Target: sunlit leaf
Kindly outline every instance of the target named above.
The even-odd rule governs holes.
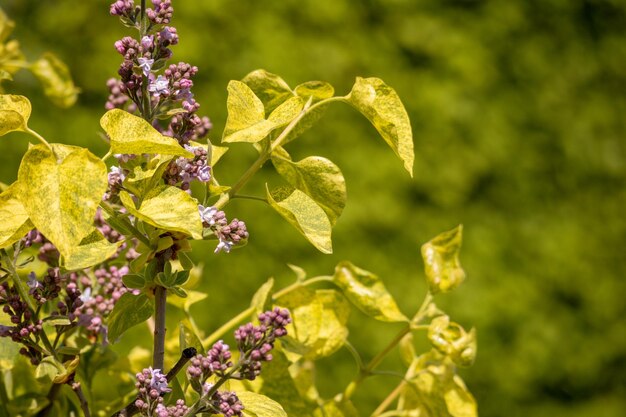
[[[34,227],[30,221],[26,210],[18,197],[19,191],[19,184],[13,183],[10,187],[0,194],[0,248],[4,248],[9,246],[20,239]]]
[[[377,320],[389,322],[399,322],[408,321],[408,319],[399,309],[395,301],[384,285],[381,279],[375,275],[367,271],[361,269],[348,262],[342,262],[337,265],[333,279],[336,284],[341,288],[348,299],[363,312],[369,316]]]
[[[402,338],[399,344],[399,350],[401,358],[404,364],[408,366],[412,363],[416,356],[416,351],[413,342],[413,334],[409,332]]]
[[[403,162],[406,170],[413,176],[414,150],[411,126],[407,113],[397,93],[378,78],[364,78],[358,77],[351,92],[347,97],[348,102],[360,111],[374,126],[386,142]]]
[[[311,81],[300,84],[294,90],[297,95],[306,99],[312,97],[314,102],[333,97],[334,93],[334,88],[329,83],[322,81]]]
[[[447,292],[452,290],[459,286],[464,280],[466,276],[464,271],[460,264],[459,255],[462,242],[462,226],[460,225],[454,229],[443,233],[437,236],[422,246],[421,251],[425,266],[425,273],[430,289],[433,294],[440,292]]]
[[[244,406],[243,412],[244,416],[257,417],[287,417],[287,414],[280,404],[266,396],[252,392],[246,391],[241,391],[236,394]]]
[[[316,375],[315,362],[311,360],[304,360],[292,364],[289,368],[289,373],[301,397],[311,402],[315,402],[320,399],[320,395],[315,384]]]
[[[413,375],[410,379],[410,384],[405,387],[400,398],[400,402],[402,410],[419,410],[419,415],[425,415],[435,417],[478,417],[476,402],[460,377],[455,374],[455,367],[449,362],[431,353],[427,353],[418,358],[410,368]]]
[[[332,226],[335,224],[337,219],[341,214],[346,204],[347,196],[345,180],[341,171],[336,165],[329,160],[322,157],[315,156],[309,157],[297,162],[292,162],[288,154],[281,148],[277,148],[281,150],[272,155],[272,162],[279,174],[293,187],[303,192],[314,200],[326,213]]]
[[[104,162],[84,148],[57,144],[52,144],[53,152],[43,145],[32,146],[23,157],[18,174],[18,180],[20,184],[19,197],[35,227],[56,246],[64,257],[68,257],[84,238],[93,231],[93,221],[98,206],[107,187],[107,171]]]
[[[471,329],[469,333],[458,324],[450,321],[448,316],[442,315],[432,320],[428,330],[428,337],[434,347],[440,352],[450,357],[458,366],[471,366],[475,360],[477,348],[476,333],[475,329]]]
[[[68,270],[74,270],[87,268],[105,261],[113,256],[123,242],[111,243],[97,230],[94,229],[93,232],[83,239],[78,246],[72,248],[71,253],[63,257],[63,266]]]
[[[27,131],[27,125],[31,112],[31,105],[29,101],[26,97],[15,95],[0,95],[0,136],[13,131]]]
[[[180,146],[177,140],[163,135],[145,120],[120,109],[113,109],[104,114],[100,121],[101,126],[105,131],[110,139],[111,149],[112,153],[127,154],[151,154],[174,155],[184,156],[192,159],[194,155]]]
[[[66,370],[62,363],[57,360],[51,356],[47,356],[39,363],[35,370],[35,376],[38,380],[47,379],[51,381],[58,375],[63,374]]]
[[[288,333],[282,340],[285,350],[301,355],[305,358],[314,360],[331,355],[343,346],[348,336],[347,322],[350,312],[350,307],[346,299],[338,292],[334,290],[314,290],[304,287],[288,293],[275,302],[291,311],[293,322],[287,327]]]
[[[265,114],[262,102],[246,84],[236,81],[231,81],[228,88],[229,93],[227,105],[228,111],[228,117],[222,141],[226,143],[235,142],[243,142],[256,143],[263,139],[275,129],[287,124],[299,115],[304,105],[303,99],[299,97],[292,97],[279,106],[265,120]]]
[[[283,146],[288,143],[294,140],[316,124],[324,115],[329,104],[329,102],[325,102],[319,103],[312,109],[308,109],[306,113],[298,122],[295,126],[288,134],[282,142]]]
[[[294,95],[287,83],[279,76],[268,72],[262,69],[259,69],[247,74],[242,80],[255,94],[265,106],[265,110],[270,113],[277,107],[285,101]]]
[[[162,185],[148,192],[141,203],[140,207],[136,207],[134,202],[129,194],[124,191],[120,192],[120,199],[129,212],[138,218],[155,227],[167,230],[183,232],[190,235],[196,239],[202,239],[202,225],[198,209],[198,203],[188,194],[179,188],[165,185]]]
[[[252,137],[259,124],[266,122],[263,103],[245,83],[233,80],[229,82],[227,89],[228,93],[227,105],[228,115],[222,141],[227,142],[246,141],[255,142],[263,138],[263,136],[255,140],[247,140],[248,136]]]
[[[120,336],[129,329],[144,322],[151,317],[154,311],[153,301],[144,294],[134,295],[130,293],[125,293],[116,303],[112,312],[107,321],[108,325],[108,338],[114,344]]]
[[[39,79],[43,86],[45,93],[55,105],[65,108],[69,107],[75,104],[80,90],[75,86],[70,73],[68,67],[52,53],[44,53],[41,58],[34,62],[30,68],[33,74]]]
[[[320,251],[327,254],[332,253],[331,232],[331,224],[324,210],[311,198],[301,191],[280,189],[274,190],[271,194],[268,188],[266,193],[268,201],[272,208],[301,233]]]

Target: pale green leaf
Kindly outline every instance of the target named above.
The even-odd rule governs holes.
[[[294,140],[301,135],[306,131],[312,127],[323,117],[330,102],[318,102],[315,107],[308,109],[304,116],[297,123],[282,142],[283,146],[290,142]]]
[[[13,131],[27,131],[27,125],[31,112],[31,105],[29,101],[26,97],[15,95],[0,95],[0,136]]]
[[[67,145],[53,144],[54,154],[44,145],[32,146],[23,157],[18,174],[18,181],[20,185],[20,198],[34,226],[56,246],[64,257],[68,257],[84,238],[93,231],[93,220],[98,206],[107,187],[107,171],[105,163],[86,149]]]
[[[52,380],[56,377],[66,372],[66,370],[62,363],[56,360],[53,356],[44,357],[35,370],[35,378],[39,380],[46,379]]]
[[[287,414],[280,404],[266,396],[252,392],[246,391],[241,391],[236,394],[244,406],[243,414],[246,416],[255,417],[287,417]]]
[[[346,296],[356,307],[369,316],[377,320],[389,322],[402,322],[409,320],[399,309],[395,301],[384,285],[381,279],[375,275],[367,271],[361,269],[348,262],[342,262],[337,265],[333,279],[336,284],[340,287]]]
[[[289,368],[289,373],[301,397],[313,403],[317,402],[320,398],[320,395],[315,384],[316,374],[315,362],[310,360],[294,362]]]
[[[120,192],[120,198],[122,202],[131,214],[151,225],[165,230],[182,232],[190,235],[196,239],[202,239],[202,225],[198,209],[198,203],[188,194],[179,188],[165,185],[162,185],[149,191],[137,209],[131,196],[124,191]]]
[[[331,355],[343,346],[348,336],[347,322],[350,312],[350,307],[346,299],[338,292],[334,290],[314,290],[304,287],[290,292],[276,301],[276,303],[290,310],[293,322],[287,328],[288,334],[282,340],[285,350],[302,356],[306,359],[314,360]]]
[[[264,105],[266,112],[271,113],[277,107],[285,101],[294,95],[287,83],[279,76],[268,72],[262,69],[258,69],[245,76],[242,80],[255,94],[261,101]]]
[[[316,409],[314,413],[314,417],[359,417],[359,413],[353,404],[350,400],[342,399],[338,401],[336,398],[330,401],[325,403],[321,409],[320,408]]]
[[[163,135],[145,120],[120,109],[114,109],[109,111],[101,118],[100,123],[110,139],[111,151],[117,154],[151,154],[174,155],[182,156],[193,159],[194,155],[180,146],[177,140]]]
[[[364,78],[358,77],[350,94],[346,97],[349,103],[361,112],[374,126],[386,142],[403,162],[406,170],[413,176],[414,148],[410,122],[405,108],[396,92],[379,78]]]
[[[53,103],[59,107],[66,108],[75,104],[80,91],[74,84],[67,66],[52,53],[44,53],[41,58],[34,62],[30,68],[32,72],[40,81],[44,88],[44,92]]]
[[[250,305],[254,310],[257,315],[263,312],[268,310],[271,306],[272,301],[272,297],[271,297],[275,279],[271,278],[261,286],[256,292],[253,296]]]
[[[154,311],[153,301],[144,294],[136,295],[129,293],[125,293],[117,302],[107,321],[108,325],[108,338],[114,344],[120,336],[129,329],[144,322],[151,317]]]
[[[298,387],[291,375],[290,370],[290,363],[281,349],[277,346],[272,352],[273,360],[263,364],[262,373],[263,384],[260,392],[280,403],[289,416],[294,417],[311,417],[314,406],[309,404],[303,399]]]
[[[19,199],[19,187],[18,183],[13,183],[10,187],[0,194],[0,248],[4,248],[9,246],[20,239],[34,227],[30,221],[25,208]]]
[[[94,229],[93,232],[86,237],[81,241],[79,246],[72,248],[71,253],[63,257],[63,266],[68,270],[74,270],[83,269],[101,263],[115,255],[119,247],[124,242],[111,243],[97,230]]]
[[[312,97],[314,102],[322,100],[333,97],[334,93],[334,89],[331,84],[323,81],[310,81],[301,84],[297,86],[294,90],[297,95],[306,99]]]
[[[14,342],[8,337],[0,337],[0,369],[6,370],[10,370],[13,368],[15,361],[19,354],[20,345]]]
[[[422,244],[421,251],[425,266],[425,273],[430,289],[433,294],[440,292],[447,292],[452,290],[459,286],[464,280],[466,276],[459,259],[459,255],[462,242],[462,224],[455,228],[455,229],[442,233],[423,245]]]
[[[332,253],[331,232],[331,224],[324,210],[311,198],[301,191],[297,190],[290,190],[278,189],[271,193],[268,188],[266,192],[268,201],[272,208],[276,211],[286,220],[301,233],[320,251],[327,254]]]
[[[346,205],[347,195],[345,180],[341,171],[336,165],[329,160],[322,157],[315,156],[309,157],[297,162],[293,162],[282,148],[277,148],[281,150],[272,155],[272,162],[277,171],[290,185],[303,192],[314,200],[326,213],[333,227],[341,213]]]
[[[203,354],[205,351],[203,347],[202,343],[198,335],[193,331],[193,327],[188,319],[184,319],[179,322],[179,348],[180,352],[189,347],[194,347],[197,351],[199,353]]]

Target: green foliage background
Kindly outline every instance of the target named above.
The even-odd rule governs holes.
[[[365,119],[347,106],[335,105],[319,125],[288,149],[296,159],[315,153],[330,158],[341,167],[348,182],[349,203],[334,232],[334,255],[321,255],[262,203],[236,201],[228,206],[228,214],[246,220],[252,237],[248,246],[229,255],[213,255],[211,244],[198,244],[196,260],[204,262],[203,287],[210,292],[209,302],[194,309],[203,328],[210,330],[246,306],[254,290],[271,275],[284,285],[294,278],[285,263],[297,264],[312,274],[330,274],[338,261],[346,259],[381,276],[407,314],[414,312],[426,291],[418,245],[461,222],[466,228],[462,261],[470,279],[457,291],[439,301],[457,322],[478,328],[479,354],[475,366],[463,373],[483,416],[620,416],[626,408],[626,291],[625,268],[626,230],[626,151],[624,115],[626,111],[626,2],[622,0],[293,0],[273,1],[177,0],[174,24],[182,38],[174,57],[200,67],[194,93],[214,123],[213,142],[218,142],[225,120],[226,83],[260,67],[281,75],[293,86],[312,79],[328,80],[341,95],[348,92],[356,76],[378,76],[394,87],[404,101],[412,121],[416,148],[415,180],[411,180]],[[98,134],[106,93],[105,81],[116,73],[120,58],[111,45],[127,32],[108,13],[109,0],[3,0],[1,5],[18,26],[13,37],[19,39],[27,56],[34,57],[46,50],[55,51],[70,67],[82,93],[77,106],[65,111],[50,106],[33,77],[22,72],[6,90],[32,98],[34,110],[30,125],[52,141],[83,145],[102,155],[106,149]],[[367,359],[385,345],[392,333],[364,317],[352,317],[351,339]],[[324,362],[318,374],[322,393],[330,396],[352,378],[354,367],[345,351]],[[0,156],[1,181],[11,183],[28,138],[15,134],[4,139]],[[255,156],[247,145],[235,145],[216,171],[222,183],[236,179]],[[398,382],[390,377],[379,377],[364,385],[366,391],[354,398],[363,410],[373,410],[372,396]],[[280,184],[269,168],[247,190],[262,195],[263,181]]]

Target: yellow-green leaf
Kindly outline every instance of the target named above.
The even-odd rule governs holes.
[[[311,81],[300,84],[294,90],[297,95],[306,99],[312,97],[314,102],[333,97],[334,93],[334,89],[331,84],[323,81]]]
[[[72,248],[72,252],[63,258],[63,266],[68,270],[74,270],[83,269],[101,263],[115,255],[119,247],[124,242],[111,243],[97,230],[92,230],[94,231],[81,241],[79,246]]]
[[[338,399],[334,399],[326,403],[325,403],[321,409],[320,408],[316,409],[314,413],[314,417],[359,417],[359,413],[351,401],[346,399],[336,400]]]
[[[423,245],[421,251],[425,266],[425,273],[430,289],[433,294],[440,292],[447,292],[452,290],[459,286],[464,280],[466,276],[459,259],[459,255],[462,242],[462,224],[455,228],[455,229],[442,233]]]
[[[20,239],[34,227],[30,221],[25,208],[19,199],[19,187],[18,183],[13,183],[10,187],[0,194],[0,248],[4,248],[9,246]]]
[[[320,252],[328,254],[332,253],[331,232],[331,224],[324,210],[311,198],[301,191],[297,190],[286,190],[283,188],[270,192],[268,188],[266,191],[267,199],[272,208],[308,239]]]
[[[342,262],[337,265],[333,279],[336,284],[340,287],[346,296],[356,307],[369,316],[377,320],[389,322],[402,322],[409,320],[399,309],[395,301],[384,285],[381,279],[373,274],[357,267],[348,262]]]
[[[30,68],[32,72],[40,81],[44,88],[44,92],[53,103],[58,106],[64,108],[72,106],[76,101],[80,91],[74,84],[67,66],[52,53],[44,53],[41,58],[34,62]]]
[[[11,370],[15,363],[16,358],[19,357],[19,353],[20,345],[14,342],[8,337],[0,337],[0,369],[7,370]]]
[[[414,150],[411,126],[406,110],[395,90],[388,86],[380,78],[364,78],[358,77],[350,94],[346,97],[349,103],[361,112],[374,126],[386,142],[403,162],[406,170],[413,176]]]
[[[245,141],[256,142],[256,140],[245,140],[247,130],[251,136],[254,133],[252,128],[266,122],[263,103],[245,83],[233,80],[229,82],[227,89],[228,92],[227,105],[228,116],[224,130],[222,142],[228,142]]]
[[[138,218],[155,227],[171,231],[179,231],[190,235],[195,239],[202,239],[202,225],[196,200],[184,191],[179,188],[165,185],[162,185],[151,190],[146,194],[139,207],[136,207],[132,197],[125,191],[120,192],[120,199],[129,212]]]
[[[107,112],[100,120],[101,127],[105,130],[110,139],[112,152],[122,154],[155,154],[184,156],[192,159],[194,155],[179,145],[178,141],[170,137],[164,136],[145,120],[120,109],[114,109]]]
[[[107,169],[103,161],[84,148],[57,144],[52,144],[53,152],[44,145],[33,145],[23,157],[18,174],[18,181],[20,185],[19,197],[34,226],[54,244],[64,257],[68,257],[86,236],[93,231],[93,220],[98,206],[107,187]]]
[[[205,352],[201,341],[198,335],[193,331],[193,327],[188,319],[184,319],[179,322],[179,348],[180,352],[189,347],[193,347],[201,354]]]
[[[65,374],[66,370],[62,363],[56,360],[53,356],[44,357],[35,370],[35,376],[38,380],[47,379],[51,381],[59,375]]]
[[[8,18],[8,17],[0,7],[0,43],[3,43],[8,37],[13,30],[15,26],[14,22]]]
[[[241,391],[236,394],[244,406],[243,414],[246,416],[255,417],[288,417],[287,414],[280,404],[273,400],[263,395],[247,391]]]
[[[26,97],[15,95],[0,95],[0,136],[13,131],[27,131],[27,125],[31,112],[31,105],[29,101]]]
[[[290,292],[277,300],[275,303],[290,310],[293,321],[287,328],[288,334],[281,340],[285,350],[302,356],[306,359],[314,360],[331,355],[343,346],[348,336],[347,322],[350,312],[350,306],[342,294],[334,290],[314,290],[304,287]]]
[[[298,162],[294,163],[284,149],[278,147],[276,152],[272,155],[272,162],[279,174],[292,186],[308,195],[325,211],[333,227],[345,207],[347,196],[345,180],[340,169],[328,159],[317,156],[308,157]]]
[[[300,97],[292,97],[283,103],[270,113],[268,120],[272,125],[272,129],[278,128],[288,124],[299,115],[303,108],[305,103],[304,99]]]
[[[268,72],[262,69],[259,69],[247,74],[242,80],[255,94],[263,103],[267,112],[271,113],[275,108],[294,95],[287,83],[279,76]]]
[[[131,328],[146,321],[153,314],[153,301],[144,294],[136,295],[129,293],[125,293],[117,302],[107,321],[108,325],[108,334],[109,340],[113,343],[126,331]]]

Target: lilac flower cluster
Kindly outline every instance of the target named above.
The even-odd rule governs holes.
[[[225,391],[216,391],[209,400],[209,411],[214,413],[223,415],[225,417],[241,417],[244,407],[235,392]]]
[[[138,391],[138,396],[135,402],[135,406],[140,410],[148,415],[154,415],[153,412],[157,409],[158,405],[162,405],[163,401],[163,397],[166,393],[171,392],[166,377],[162,373],[160,369],[153,369],[150,367],[145,369],[141,372],[136,374],[136,381],[135,385]]]
[[[219,241],[214,253],[224,252],[229,253],[233,246],[242,245],[246,243],[249,236],[245,222],[234,218],[229,224],[224,212],[216,209],[215,207],[205,207],[199,204],[199,210],[201,219],[205,228],[209,228],[215,235]]]
[[[42,320],[33,320],[33,315],[26,302],[22,300],[17,290],[10,286],[8,282],[5,282],[0,285],[0,304],[4,313],[8,315],[13,326],[0,325],[0,337],[10,337],[12,341],[26,345],[20,349],[20,353],[29,358],[33,364],[38,364],[41,359],[41,353],[37,350],[33,348],[33,342],[30,336],[36,334],[42,331]]]
[[[241,376],[246,379],[253,380],[260,374],[262,362],[272,361],[271,351],[274,347],[275,339],[285,336],[287,332],[285,327],[292,321],[288,309],[282,309],[276,308],[258,315],[259,325],[255,326],[251,323],[245,324],[235,331],[235,338],[242,358],[244,358],[241,365],[240,372]]]
[[[86,328],[95,334],[105,332],[103,321],[112,311],[116,303],[122,295],[130,291],[137,296],[140,290],[130,290],[124,285],[122,280],[125,275],[129,273],[129,268],[125,266],[119,268],[115,266],[100,267],[94,271],[96,285],[92,288],[90,282],[83,283],[87,286],[82,298],[83,304],[78,311],[79,315],[79,319],[78,323]],[[98,289],[91,295],[94,288]]]
[[[199,354],[195,357],[191,359],[191,363],[187,370],[188,375],[190,379],[194,379],[199,383],[195,386],[201,386],[210,376],[215,375],[219,377],[223,377],[228,369],[234,365],[230,360],[232,355],[227,344],[224,344],[222,340],[220,340],[214,344],[204,357]]]
[[[49,300],[56,299],[61,291],[62,290],[61,285],[62,278],[58,267],[53,268],[48,268],[47,272],[42,281],[38,281],[34,272],[30,273],[28,278],[29,294],[33,296],[37,303],[41,305],[45,304]]]
[[[167,407],[160,403],[156,407],[154,415],[157,417],[183,417],[187,413],[188,409],[183,400],[180,399],[176,401],[175,405]]]
[[[170,163],[164,175],[165,182],[170,185],[176,185],[181,183],[180,188],[184,190],[189,190],[191,180],[198,180],[206,184],[211,179],[210,168],[207,161],[208,153],[205,148],[200,146],[194,147],[187,145],[183,145],[187,150],[195,155],[193,159],[189,159],[180,157]]]

